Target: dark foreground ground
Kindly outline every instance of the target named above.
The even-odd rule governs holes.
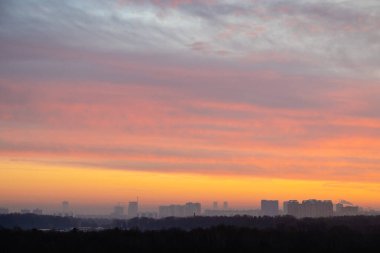
[[[0,232],[0,252],[122,252],[249,252],[367,252],[380,252],[380,229],[364,232],[358,232],[342,227],[336,227],[328,230],[306,229],[283,230],[279,229],[261,230],[218,226],[214,228],[204,229],[197,229],[190,231],[173,230],[139,232],[135,231],[110,230],[99,232],[80,232],[76,231],[66,232],[53,232],[4,230]]]
[[[234,217],[207,218],[207,217],[181,219],[145,220],[136,219],[131,221],[136,228],[130,228],[126,230],[118,228],[95,232],[82,232],[77,229],[73,229],[67,232],[31,230],[24,230],[17,228],[6,228],[0,229],[0,252],[96,252],[274,252],[278,253],[289,252],[358,252],[380,252],[380,217],[362,217],[342,217],[318,219],[305,219],[299,220],[289,217],[270,218]],[[184,224],[212,224],[212,226],[203,226],[203,228],[179,229],[172,228],[149,230],[146,224],[153,225],[156,229],[157,222],[161,224],[171,224],[171,228],[176,224],[180,227]],[[214,225],[216,221],[234,225]],[[136,225],[144,223],[139,229]]]

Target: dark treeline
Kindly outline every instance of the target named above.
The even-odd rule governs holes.
[[[258,229],[295,228],[310,227],[317,227],[321,229],[328,229],[333,227],[342,226],[361,232],[373,227],[380,227],[380,216],[354,216],[340,217],[318,218],[311,218],[297,219],[291,216],[263,217],[242,216],[228,217],[202,217],[202,216],[183,218],[179,218],[171,217],[162,219],[136,218],[129,220],[95,219],[86,219],[70,217],[65,217],[28,214],[8,214],[6,215],[0,215],[0,228],[4,228],[11,229],[16,228],[25,230],[32,229],[44,229],[67,230],[84,227],[91,228],[96,228],[101,227],[107,229],[119,228],[120,229],[138,229],[142,231],[151,230],[162,230],[175,228],[188,231],[198,228],[208,228],[221,225],[228,226]]]
[[[172,217],[161,219],[135,218],[130,220],[126,223],[126,228],[136,228],[140,230],[159,230],[175,228],[183,230],[190,230],[198,228],[208,228],[220,225],[258,229],[296,228],[301,229],[304,227],[309,228],[313,227],[321,229],[327,229],[339,226],[344,226],[357,231],[364,231],[374,227],[380,228],[380,216],[346,216],[322,218],[309,218],[297,219],[291,216],[284,216],[270,217],[266,216],[262,217],[243,216],[225,217],[204,217],[200,216],[198,217],[178,218]]]
[[[345,252],[380,252],[380,228],[375,226],[363,231],[358,231],[346,226],[335,226],[328,228],[324,228],[305,223],[304,226],[288,227],[281,227],[266,229],[260,229],[226,226],[220,226],[204,229],[195,229],[188,231],[176,229],[148,231],[114,229],[97,232],[82,232],[74,230],[67,232],[46,232],[35,230],[12,230],[0,229],[0,252],[92,252],[182,252],[292,252]]]
[[[65,217],[44,215],[26,214],[8,214],[4,215],[0,215],[0,228],[15,228],[27,230],[30,229],[46,229],[65,230],[80,227],[90,227],[97,228],[95,227],[113,228],[118,227],[120,222],[112,220],[106,219],[83,219],[71,217]]]
[[[166,252],[214,252],[218,251],[243,252],[363,252],[380,252],[380,216],[367,216],[296,219],[290,216],[276,217],[250,217],[246,216],[228,217],[204,217],[153,219],[133,219],[128,221],[86,220],[64,217],[25,215],[5,215],[0,217],[0,223],[3,228],[0,228],[0,252],[119,252],[149,252],[153,251]],[[51,231],[42,231],[35,229],[5,228],[4,223],[4,217],[26,221],[28,228],[32,227],[42,220],[45,228],[49,226],[53,227],[60,223],[61,228],[72,227],[78,227],[67,232]],[[80,232],[80,226],[95,227],[103,224],[115,228],[96,232]],[[30,219],[37,223],[32,223]]]

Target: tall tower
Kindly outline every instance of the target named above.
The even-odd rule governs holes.
[[[67,201],[63,201],[62,204],[62,212],[63,216],[69,216],[70,212],[69,202]]]
[[[138,201],[130,201],[128,207],[128,218],[133,218],[138,216]]]
[[[120,219],[124,217],[124,206],[120,203],[114,207],[114,210],[112,214],[113,217],[118,218]]]

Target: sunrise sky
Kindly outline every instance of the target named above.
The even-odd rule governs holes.
[[[206,207],[214,200],[230,202],[230,206],[238,208],[257,207],[261,198],[285,200],[314,198],[338,200],[345,199],[364,207],[380,208],[380,5],[378,0],[347,1],[339,0],[123,0],[7,0],[0,2],[0,206],[12,208],[33,207],[58,208],[61,200],[67,200],[78,210],[107,213],[115,203],[133,200],[138,196],[143,208],[151,209],[160,204],[200,201]]]

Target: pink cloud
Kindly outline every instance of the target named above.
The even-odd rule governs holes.
[[[0,113],[2,121],[0,138],[2,142],[0,153],[7,157],[76,163],[113,168],[168,171],[190,171],[202,173],[225,173],[248,174],[276,177],[311,177],[340,179],[339,172],[348,166],[359,180],[369,180],[366,175],[376,173],[378,152],[380,145],[377,130],[380,126],[380,121],[374,118],[350,115],[354,107],[342,114],[339,104],[326,109],[310,108],[276,108],[259,105],[197,98],[190,94],[184,96],[174,89],[165,89],[161,87],[132,85],[125,86],[91,82],[59,83],[12,83],[8,81],[0,85],[1,90],[8,90],[8,102],[0,103]],[[351,100],[356,98],[352,95],[347,95]],[[319,171],[323,167],[325,172]]]

